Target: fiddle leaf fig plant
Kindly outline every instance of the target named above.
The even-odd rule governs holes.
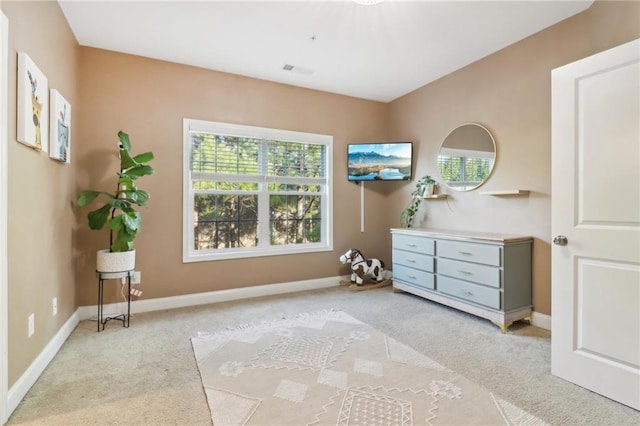
[[[411,194],[412,198],[409,205],[401,214],[401,223],[402,227],[410,227],[412,226],[416,215],[423,200],[428,187],[435,184],[437,182],[429,175],[425,175],[417,181],[415,190]]]
[[[77,199],[78,205],[82,207],[89,205],[100,196],[106,197],[106,202],[96,209],[88,213],[89,227],[93,230],[100,230],[107,226],[110,231],[110,252],[121,252],[133,250],[134,246],[134,241],[141,228],[142,221],[140,213],[136,208],[145,206],[150,197],[149,193],[136,187],[136,180],[140,177],[154,173],[154,169],[146,163],[154,159],[153,152],[148,152],[133,156],[131,152],[131,146],[129,135],[119,130],[118,135],[120,142],[119,146],[120,168],[116,190],[113,193],[95,190],[86,190],[81,192]]]

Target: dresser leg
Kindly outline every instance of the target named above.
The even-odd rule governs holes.
[[[405,293],[405,291],[401,289],[397,288],[394,285],[393,287],[393,292],[396,293]]]
[[[497,326],[501,329],[502,334],[506,334],[507,330],[512,324],[512,322],[506,323],[500,323],[493,321],[492,322],[493,324]]]
[[[522,319],[525,321],[528,321],[526,322],[530,325],[532,325],[532,317],[530,316],[528,316]]]

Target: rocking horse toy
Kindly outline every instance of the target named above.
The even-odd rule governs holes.
[[[350,264],[352,272],[350,280],[351,288],[355,286],[362,286],[366,276],[369,276],[377,282],[372,288],[380,287],[389,283],[384,270],[384,263],[378,259],[366,259],[358,249],[352,248],[339,257],[342,264]]]

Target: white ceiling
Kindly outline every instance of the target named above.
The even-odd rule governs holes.
[[[389,1],[366,7],[349,1],[218,1],[186,1],[58,0],[75,36],[81,45],[127,53],[366,99],[388,102],[577,13],[589,7],[594,0],[545,1],[517,0],[485,1]],[[285,64],[295,65],[292,71],[282,70]]]

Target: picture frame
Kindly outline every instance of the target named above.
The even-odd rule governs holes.
[[[48,79],[26,53],[18,51],[18,77],[17,100],[17,140],[22,143],[38,151],[48,151],[49,98]]]
[[[71,131],[71,104],[55,89],[50,89],[50,114],[49,157],[56,160],[70,165]]]

